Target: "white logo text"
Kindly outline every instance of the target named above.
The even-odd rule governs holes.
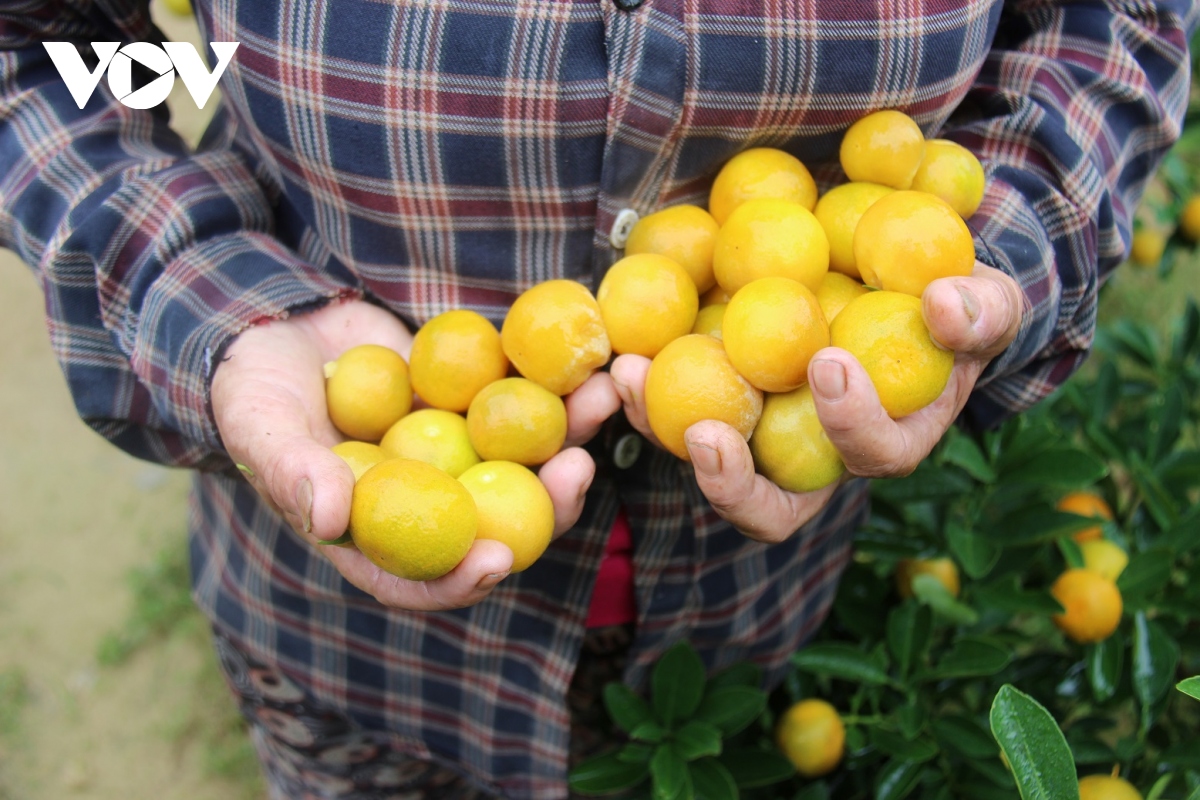
[[[129,108],[148,109],[163,103],[172,89],[176,70],[199,109],[203,109],[240,43],[234,42],[211,42],[211,46],[217,57],[217,64],[210,74],[196,50],[190,43],[164,42],[161,47],[147,42],[137,42],[121,46],[119,42],[93,42],[92,47],[99,61],[94,70],[89,71],[75,45],[69,42],[43,42],[44,46],[67,86],[78,107],[82,109],[93,94],[102,76],[107,71],[109,88],[119,101]],[[135,91],[132,85],[132,68],[134,60],[158,76]]]

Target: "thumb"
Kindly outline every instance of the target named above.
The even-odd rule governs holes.
[[[1015,339],[1020,326],[1025,297],[1012,277],[996,269],[977,264],[974,274],[968,277],[940,279],[931,283],[922,297],[924,315],[931,334],[939,344],[960,354],[981,359],[989,359],[1000,353]]]
[[[309,538],[325,540],[339,537],[347,530],[354,476],[348,464],[313,436],[304,414],[285,398],[275,399],[259,394],[253,403],[235,404],[225,409],[218,421],[227,452],[243,467],[243,472],[262,497],[289,522],[295,530]]]
[[[345,533],[348,527],[354,476],[348,464],[330,450],[308,436],[297,435],[280,439],[262,451],[246,465],[254,471],[256,463],[261,464],[261,486],[255,484],[298,532],[320,540],[334,539]]]

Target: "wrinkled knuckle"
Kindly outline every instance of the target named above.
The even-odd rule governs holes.
[[[707,497],[711,506],[719,515],[728,520],[731,517],[736,516],[738,509],[738,503],[730,501],[729,499],[719,495]]]
[[[463,607],[466,603],[453,603],[444,598],[440,592],[434,590],[429,583],[423,581],[418,584],[423,595],[428,601],[427,606],[433,610],[451,610]]]
[[[890,459],[879,462],[847,463],[847,470],[856,477],[869,478],[880,478],[903,477],[912,473],[917,465],[902,459]]]
[[[882,473],[877,477],[890,477],[897,478],[906,477],[912,474],[915,470],[919,463],[919,459],[902,458],[888,462],[882,466]]]

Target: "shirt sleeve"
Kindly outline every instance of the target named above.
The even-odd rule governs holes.
[[[209,409],[208,389],[217,354],[229,339],[255,322],[284,316],[291,310],[356,290],[298,258],[273,236],[273,206],[246,159],[232,147],[228,129],[193,154],[169,128],[166,109],[135,111],[116,101],[104,80],[80,111],[41,42],[71,40],[86,49],[91,41],[162,41],[148,17],[147,3],[124,0],[30,2],[16,3],[17,11],[0,10],[0,245],[13,249],[36,273],[43,289],[49,335],[81,417],[98,432],[135,456],[174,465],[216,469],[229,466]]]
[[[993,46],[975,85],[943,134],[978,153],[989,177],[982,206],[968,222],[975,233],[978,259],[1015,277],[1029,302],[1016,340],[988,366],[964,412],[964,423],[977,428],[989,427],[1045,398],[1081,364],[1093,343],[1099,283],[1121,262],[1128,247],[1133,213],[1146,183],[1166,151],[1179,136],[1188,99],[1190,66],[1188,44],[1198,16],[1192,2],[1054,2],[1031,0],[1006,4]]]

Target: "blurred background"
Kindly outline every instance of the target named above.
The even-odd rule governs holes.
[[[188,597],[185,541],[187,473],[133,460],[105,442],[78,420],[47,340],[40,292],[33,274],[10,252],[0,251],[0,522],[0,800],[76,797],[140,800],[262,798],[262,782],[238,716],[216,668],[205,624]],[[1190,239],[1178,230],[1178,219],[1197,184],[1197,126],[1193,126],[1151,186],[1138,221],[1134,261],[1124,266],[1104,290],[1100,322],[1126,317],[1164,327],[1179,316],[1188,297],[1200,295],[1200,260]],[[172,124],[188,141],[196,142],[216,103],[199,112],[179,82],[171,98]],[[170,39],[201,44],[192,18],[154,0],[154,16]]]

